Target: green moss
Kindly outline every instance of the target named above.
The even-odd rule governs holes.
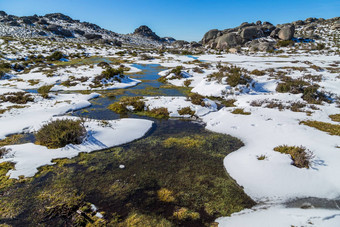
[[[234,109],[231,113],[236,114],[246,115],[250,115],[252,113],[250,112],[245,112],[244,109],[240,108],[238,108]]]
[[[50,122],[46,124],[40,129],[35,133],[36,143],[51,149],[63,147],[69,144],[80,144],[83,140],[83,139],[86,134],[86,130],[81,120],[62,119],[62,120],[57,119],[57,120]]]
[[[0,147],[10,145],[16,144],[25,136],[22,134],[12,134],[14,135],[7,136],[5,139],[1,140],[0,141]]]
[[[156,132],[146,138],[133,142],[128,145],[91,153],[82,153],[75,158],[54,160],[56,165],[39,167],[39,173],[30,180],[21,183],[15,181],[8,186],[0,198],[0,215],[5,216],[14,226],[20,226],[25,223],[36,225],[43,223],[48,226],[55,225],[61,226],[92,225],[135,226],[208,226],[215,221],[217,217],[226,216],[250,207],[255,204],[226,172],[223,165],[223,159],[231,152],[238,149],[243,145],[241,141],[226,135],[209,132],[197,126],[189,130],[184,124],[180,130],[169,127],[162,129],[162,133]],[[100,212],[105,212],[104,219],[95,219],[93,212],[89,211],[89,203],[94,203]],[[165,141],[169,138],[175,138],[179,141],[184,138],[188,141],[196,141],[193,146],[186,146],[187,142],[181,142],[169,147]],[[122,164],[126,165],[124,169],[118,168]],[[158,191],[163,196],[161,201]],[[78,210],[84,213],[79,215]]]
[[[316,121],[301,121],[300,124],[303,124],[308,126],[313,127],[319,130],[329,133],[331,135],[335,135],[340,136],[340,125],[333,124],[324,122]]]
[[[167,148],[175,147],[190,148],[200,148],[204,143],[204,138],[200,137],[202,136],[199,136],[195,137],[185,137],[179,138],[175,137],[171,137],[165,140],[164,141],[164,146]]]

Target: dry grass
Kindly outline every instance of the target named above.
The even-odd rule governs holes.
[[[335,135],[340,136],[340,125],[337,125],[329,123],[317,121],[301,121],[300,124],[303,124],[308,126],[313,127],[319,130],[329,133],[331,135]]]

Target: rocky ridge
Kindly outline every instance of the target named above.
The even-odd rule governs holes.
[[[321,38],[319,34],[326,28],[334,33],[338,34],[340,27],[340,16],[326,20],[322,18],[308,18],[304,21],[300,20],[285,24],[280,24],[275,26],[269,22],[264,22],[258,21],[254,23],[243,22],[240,26],[223,30],[213,29],[206,33],[201,41],[202,45],[208,48],[217,49],[221,50],[226,49],[240,47],[249,47],[263,51],[269,51],[274,49],[274,45],[279,41],[288,41],[296,38],[301,40],[308,39],[312,40]]]
[[[125,45],[150,46],[156,46],[169,45],[176,40],[168,37],[164,38],[161,38],[154,33],[151,29],[144,25],[139,28],[132,34],[121,34],[102,28],[98,25],[87,22],[82,22],[78,20],[75,20],[68,16],[60,13],[47,14],[43,16],[38,16],[38,15],[18,17],[19,16],[9,15],[5,11],[0,11],[0,36],[7,36],[19,38],[50,38],[59,41],[63,41],[82,42],[109,44],[118,46]]]

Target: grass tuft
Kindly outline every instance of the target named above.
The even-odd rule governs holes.
[[[340,125],[337,125],[329,123],[317,121],[313,121],[307,120],[309,121],[301,121],[300,124],[303,124],[308,126],[313,127],[319,130],[329,133],[331,135],[335,135],[340,136]]]

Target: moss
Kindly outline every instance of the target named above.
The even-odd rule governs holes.
[[[57,120],[50,122],[46,124],[40,129],[35,133],[36,143],[40,145],[46,146],[46,147],[51,149],[63,147],[69,144],[78,144],[82,143],[83,139],[86,134],[86,130],[82,123],[82,120],[61,119],[63,120],[57,119]]]
[[[173,202],[175,201],[175,197],[173,196],[173,192],[165,188],[162,188],[157,191],[157,194],[160,201],[170,203],[168,202]]]
[[[340,125],[333,124],[324,122],[317,121],[313,121],[307,120],[309,121],[301,121],[300,124],[303,124],[308,126],[313,127],[319,130],[329,133],[331,135],[335,135],[340,136]]]
[[[18,143],[24,136],[23,134],[15,134],[11,135],[2,140],[0,140],[0,147],[2,146],[13,145]]]
[[[196,137],[185,137],[179,138],[175,137],[171,137],[165,140],[164,141],[164,146],[167,148],[175,147],[190,148],[199,148],[204,145],[204,140],[202,137],[198,136]]]
[[[340,114],[332,114],[334,115],[329,115],[329,117],[330,117],[332,121],[340,122]]]
[[[174,226],[169,221],[163,218],[158,217],[154,215],[149,215],[141,214],[136,212],[132,212],[124,222],[125,223],[122,223],[118,226],[134,227],[151,227],[149,226],[158,227],[169,227]]]
[[[245,112],[244,109],[240,108],[238,108],[234,109],[231,113],[236,114],[249,115],[252,113],[250,112]]]
[[[191,219],[195,220],[200,218],[200,214],[197,212],[193,212],[188,210],[187,208],[183,207],[181,208],[180,208],[173,213],[174,218],[175,218],[182,221],[182,220]]]
[[[307,148],[301,146],[299,147],[295,146],[291,146],[283,145],[282,146],[278,146],[274,148],[274,152],[275,151],[285,154],[289,154],[290,155],[292,160],[293,160],[293,165],[299,168],[309,168],[311,164],[311,160],[313,156],[311,152],[305,149]]]
[[[37,225],[43,223],[48,226],[70,226],[78,224],[91,226],[98,222],[114,226],[158,226],[208,226],[215,221],[217,217],[226,216],[250,207],[255,204],[226,172],[223,165],[223,160],[228,154],[242,146],[242,142],[229,136],[205,131],[203,127],[195,126],[191,130],[187,126],[188,122],[181,122],[175,127],[167,127],[155,132],[149,137],[133,142],[128,145],[91,153],[83,153],[73,159],[63,159],[53,160],[57,164],[39,168],[39,173],[30,180],[20,184],[14,182],[0,197],[0,215],[10,215],[8,220],[15,226],[20,226],[26,223]],[[187,138],[203,142],[201,146],[195,146],[183,147],[180,143],[174,147],[167,147],[164,141],[169,137],[180,138]],[[104,220],[95,219],[93,213],[88,210],[89,202],[94,203],[99,210],[105,212]],[[175,202],[164,202],[159,199],[157,192],[162,189],[167,189],[174,198]],[[183,220],[176,219],[173,214],[179,211],[177,217],[188,217]],[[119,164],[124,164],[126,168],[120,169]],[[78,214],[78,210],[85,213]]]
[[[188,115],[193,116],[195,115],[195,111],[191,110],[191,108],[189,107],[184,107],[178,110],[178,112],[179,115]]]

